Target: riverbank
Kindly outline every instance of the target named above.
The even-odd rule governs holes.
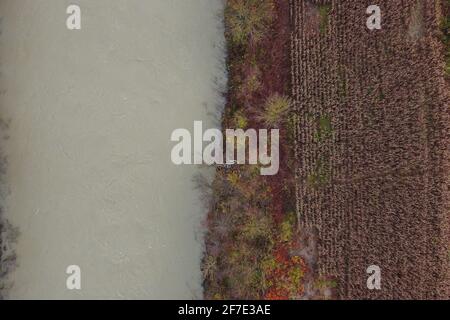
[[[6,179],[6,172],[8,165],[8,160],[4,150],[9,137],[9,131],[10,121],[4,118],[0,107],[0,300],[4,299],[8,291],[12,287],[12,282],[7,278],[16,266],[16,256],[15,247],[18,234],[18,229],[12,226],[5,216],[6,206],[9,189]],[[0,19],[0,46],[4,45],[2,41],[1,35],[3,32],[3,25],[1,17]],[[0,67],[2,64],[2,60],[0,55]],[[0,99],[4,92],[0,91]],[[0,81],[2,76],[0,71]]]
[[[217,169],[215,181],[209,186],[211,209],[207,220],[206,251],[203,262],[205,297],[212,299],[290,299],[301,298],[304,294],[304,279],[307,268],[304,258],[299,254],[300,239],[296,230],[293,148],[292,103],[290,96],[290,32],[289,1],[229,0],[225,9],[225,22],[228,53],[227,62],[229,81],[226,106],[222,121],[222,128],[259,129],[280,129],[280,170],[277,175],[269,177],[260,176],[258,167],[248,165]]]

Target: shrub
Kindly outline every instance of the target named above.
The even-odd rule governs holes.
[[[280,234],[280,238],[281,242],[289,242],[292,240],[294,232],[295,223],[296,219],[295,218],[295,214],[291,213],[287,215],[287,216],[281,224],[280,229],[281,227]]]
[[[237,111],[239,112],[236,112],[233,119],[234,125],[236,129],[246,129],[248,125],[248,120],[246,116],[241,111]]]
[[[247,222],[243,226],[241,230],[243,238],[249,241],[253,242],[258,241],[262,239],[266,242],[271,243],[273,240],[272,223],[271,219],[265,216],[260,216],[250,215]]]
[[[236,45],[244,45],[251,41],[256,44],[262,37],[269,27],[269,25],[273,18],[274,12],[274,5],[272,0],[229,0],[225,12],[225,21],[227,28],[227,33],[232,43]]]
[[[251,99],[254,93],[258,91],[261,87],[261,82],[260,80],[261,76],[261,72],[257,66],[253,66],[248,68],[245,71],[246,75],[245,73],[244,79],[240,86],[239,91],[240,89],[239,96],[245,100],[247,100]]]
[[[292,100],[288,97],[277,94],[272,95],[267,101],[263,111],[258,115],[258,120],[262,122],[269,127],[277,127],[286,120],[289,113],[292,105]]]
[[[205,279],[213,279],[215,274],[217,270],[217,263],[216,258],[212,256],[208,256],[204,261],[202,267],[203,271],[203,275]]]

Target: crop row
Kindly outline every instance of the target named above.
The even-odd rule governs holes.
[[[448,84],[445,79],[444,55],[439,28],[441,13],[439,1],[419,1],[383,0],[377,2],[382,11],[382,30],[369,31],[366,26],[366,10],[371,1],[325,1],[291,0],[291,10],[293,28],[291,37],[292,89],[295,110],[297,215],[302,229],[317,230],[318,276],[337,279],[339,298],[427,299],[448,297],[449,253],[448,223],[449,215],[449,167],[450,123],[448,106],[449,96]],[[370,291],[366,285],[366,268],[376,264],[382,269],[382,290]]]

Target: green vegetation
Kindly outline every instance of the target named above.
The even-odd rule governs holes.
[[[331,117],[328,115],[322,115],[318,118],[317,123],[317,131],[315,135],[315,139],[317,142],[321,142],[331,137],[332,135],[332,128]]]
[[[325,5],[319,5],[319,9],[320,23],[319,28],[320,26],[320,33],[323,35],[327,33],[329,24],[329,17],[331,9],[331,5],[327,4],[323,4]]]
[[[263,215],[257,218],[257,215],[251,215],[248,219],[244,224],[241,229],[242,233],[241,235],[244,241],[250,241],[256,244],[264,244],[264,246],[271,246],[273,242],[273,237],[272,222],[269,217]]]
[[[319,188],[324,186],[330,182],[331,176],[330,170],[328,166],[323,159],[319,159],[315,167],[314,172],[308,175],[307,179],[307,183],[309,187],[314,188]]]
[[[209,184],[204,181],[200,185],[211,205],[207,221],[206,250],[202,263],[206,299],[286,299],[297,298],[302,295],[304,274],[307,269],[301,257],[295,255],[293,247],[299,243],[295,214],[290,213],[293,209],[293,204],[287,205],[286,197],[293,201],[290,195],[294,189],[291,172],[283,173],[289,160],[293,158],[290,154],[293,143],[283,144],[283,155],[287,160],[280,169],[280,175],[268,177],[260,176],[260,165],[240,165],[217,168],[214,181]],[[228,100],[222,121],[225,128],[247,128],[264,129],[279,128],[283,140],[292,128],[291,99],[286,95],[289,91],[290,68],[288,54],[290,35],[285,29],[289,18],[289,4],[287,0],[227,0],[225,11],[226,37],[229,51],[227,65],[229,80]],[[282,16],[284,21],[275,21]]]
[[[203,276],[208,285],[207,293],[210,298],[219,299],[228,299],[233,297],[248,298],[254,298],[261,297],[267,288],[266,274],[267,270],[265,263],[273,258],[273,249],[276,242],[276,226],[267,207],[271,200],[271,190],[268,184],[259,174],[259,166],[240,166],[227,172],[223,171],[217,171],[215,180],[210,187],[213,191],[214,210],[209,218],[207,240],[209,251],[203,260]],[[218,245],[225,247],[217,252]]]
[[[265,107],[263,111],[259,113],[259,120],[269,127],[277,127],[286,120],[289,113],[291,109],[292,103],[291,98],[277,94],[273,94],[267,101]]]
[[[248,120],[247,118],[242,111],[237,111],[234,116],[234,125],[236,129],[246,129],[246,128],[248,125]]]
[[[269,0],[248,0],[244,1],[240,0],[228,0],[225,12],[225,17],[227,28],[228,26],[227,33],[231,40],[231,43],[239,46],[248,44],[249,42],[255,44],[263,38],[274,16],[274,8],[273,1]]]
[[[292,241],[294,234],[295,230],[296,216],[294,213],[289,213],[285,218],[281,224],[280,227],[280,240],[287,243],[291,241]]]
[[[250,95],[254,93],[260,89],[261,87],[260,75],[261,73],[258,67],[256,66],[252,66],[254,67],[249,68],[248,72],[244,81],[240,88],[241,94],[242,95],[247,96],[245,95]]]
[[[327,289],[327,288],[331,288],[332,289],[337,287],[337,282],[333,280],[319,279],[315,281],[314,287],[320,290]]]

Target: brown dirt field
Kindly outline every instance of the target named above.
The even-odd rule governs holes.
[[[317,228],[317,277],[335,278],[338,284],[337,294],[340,299],[444,299],[449,297],[449,151],[450,139],[449,92],[444,73],[444,57],[439,31],[439,1],[421,1],[381,0],[377,3],[382,9],[382,30],[369,31],[366,25],[366,9],[372,1],[337,1],[291,0],[291,17],[293,28],[291,45],[292,67],[292,93],[295,100],[296,130],[297,141],[296,152],[297,213],[302,228]],[[366,269],[371,265],[379,265],[382,271],[381,290],[368,290],[366,284],[368,276]],[[325,32],[319,30],[321,16],[319,7],[325,4],[331,5]]]

